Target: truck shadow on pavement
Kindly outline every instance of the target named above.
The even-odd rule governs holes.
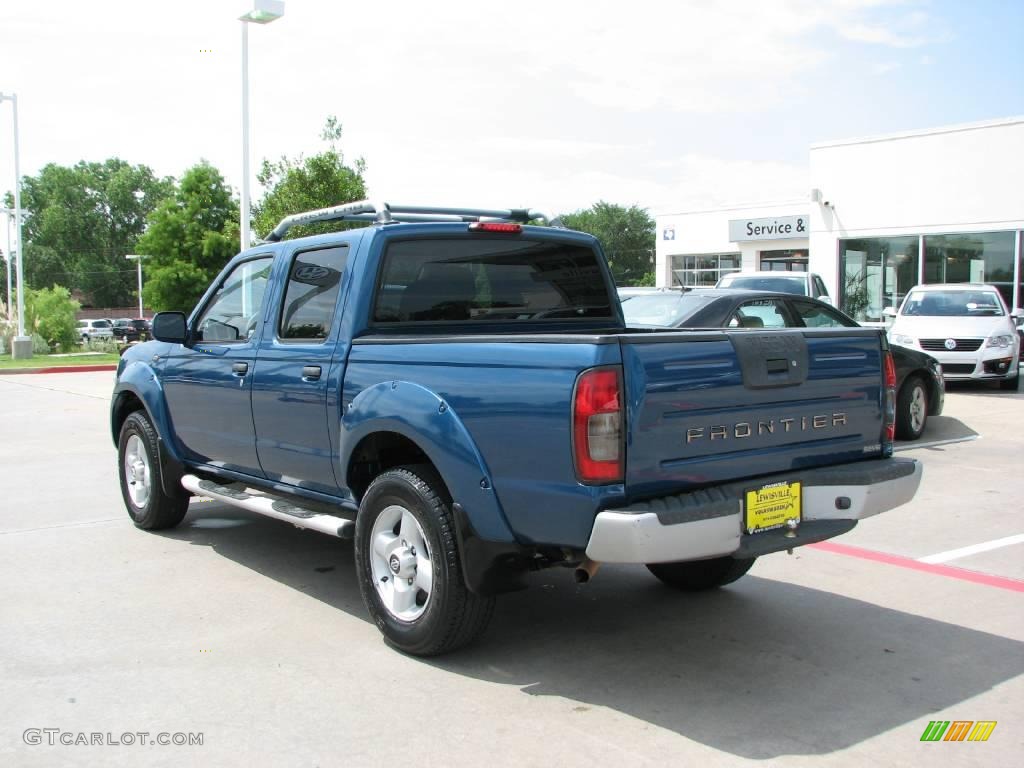
[[[934,443],[957,442],[971,440],[978,437],[979,433],[959,419],[952,416],[931,416],[927,422],[923,435],[917,440],[912,441],[896,440],[896,451],[912,450],[921,447],[927,447]]]
[[[915,743],[934,713],[966,701],[1024,673],[1024,643],[819,590],[758,577],[758,565],[737,584],[712,593],[687,595],[665,588],[642,567],[605,567],[589,585],[577,586],[568,570],[558,569],[531,575],[529,591],[500,596],[491,627],[477,645],[453,655],[421,662],[458,675],[520,689],[526,695],[566,698],[568,717],[579,717],[581,729],[593,708],[607,708],[728,753],[750,759],[833,753],[911,723]],[[355,578],[351,544],[296,529],[214,503],[195,505],[181,528],[163,535],[214,548],[218,554],[367,622],[365,632],[378,632],[368,621]],[[964,708],[961,717],[997,716]],[[906,578],[898,569],[892,569],[892,580]],[[829,568],[821,561],[807,567]]]

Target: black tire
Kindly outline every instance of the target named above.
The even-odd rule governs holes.
[[[189,496],[185,491],[172,496],[165,493],[163,489],[156,431],[145,412],[140,410],[130,413],[122,425],[118,443],[118,470],[123,500],[129,515],[136,526],[146,530],[157,530],[171,528],[179,524],[187,513]],[[149,488],[148,498],[140,505],[133,498],[126,460],[127,446],[133,437],[137,437],[146,458]]]
[[[1018,391],[1020,377],[1019,375],[1009,379],[1004,379],[999,381],[999,389],[1003,391]]]
[[[896,437],[903,440],[917,440],[923,433],[927,422],[930,403],[928,388],[923,379],[918,376],[911,376],[906,379],[897,396],[896,409]],[[914,405],[914,400],[918,395],[922,400],[924,409],[919,427],[915,429],[911,412]]]
[[[729,584],[737,580],[748,572],[757,558],[735,559],[730,556],[696,561],[648,564],[647,567],[650,572],[666,585],[682,591],[692,592],[708,590]]]
[[[384,472],[371,483],[362,500],[356,521],[354,553],[357,577],[364,602],[372,618],[388,644],[405,653],[423,657],[440,655],[463,647],[477,639],[485,630],[492,616],[495,602],[494,597],[482,597],[469,591],[464,582],[451,509],[451,501],[443,483],[430,466],[418,465],[397,468]],[[398,505],[411,513],[419,525],[429,552],[432,571],[432,586],[422,614],[410,622],[399,618],[386,607],[375,582],[371,560],[373,556],[371,536],[377,519],[385,510]]]

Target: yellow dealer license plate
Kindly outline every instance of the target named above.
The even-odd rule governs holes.
[[[785,526],[789,520],[795,520],[798,524],[801,520],[802,496],[801,482],[778,482],[753,490],[747,491],[745,495],[745,528],[747,533],[751,534],[778,528]]]

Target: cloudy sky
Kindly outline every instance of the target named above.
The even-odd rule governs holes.
[[[372,197],[402,202],[535,207],[561,212],[586,207],[600,199],[669,213],[731,203],[806,197],[807,147],[812,142],[1024,114],[1024,3],[1019,0],[711,0],[618,2],[566,0],[518,4],[450,0],[356,3],[343,0],[287,0],[284,18],[249,30],[254,169],[261,158],[316,152],[325,116],[336,115],[345,127],[341,146],[347,158],[364,157]],[[241,178],[240,21],[246,3],[229,0],[4,0],[0,5],[0,90],[19,94],[22,174],[33,174],[48,162],[68,164],[117,156],[175,177],[202,157],[215,164],[237,189]],[[0,106],[0,190],[13,188],[10,104]]]

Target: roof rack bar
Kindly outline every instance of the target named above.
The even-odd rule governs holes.
[[[541,220],[553,226],[561,226],[560,220],[535,209],[518,208],[504,209],[462,208],[392,204],[384,202],[372,202],[364,200],[296,214],[284,218],[265,239],[269,242],[279,242],[291,227],[316,222],[341,220],[356,221],[372,221],[382,224],[396,222],[469,222],[485,220],[508,221],[524,223],[534,220]]]

